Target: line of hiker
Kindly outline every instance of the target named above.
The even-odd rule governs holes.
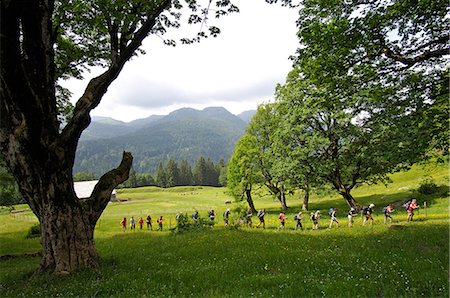
[[[370,203],[369,206],[365,206],[361,208],[360,213],[363,219],[362,226],[369,222],[373,226],[373,216],[375,205]],[[403,205],[407,212],[407,222],[413,221],[414,212],[419,206],[415,198]],[[391,224],[393,220],[392,214],[395,210],[392,204],[389,204],[382,209],[384,220],[384,224]],[[249,209],[240,217],[237,222],[248,227],[252,227],[252,223],[253,212]],[[319,229],[319,225],[321,217],[320,209],[310,213],[309,217],[313,224],[311,229],[315,230]],[[339,228],[339,222],[337,216],[338,208],[330,208],[328,213],[331,219],[328,228],[332,229],[334,225]],[[264,208],[258,211],[256,215],[259,221],[256,227],[265,229],[265,216],[268,214]],[[301,211],[294,215],[295,226],[295,230],[299,229],[303,230],[303,212]],[[359,215],[356,209],[352,207],[347,214],[348,222],[348,227],[352,227],[354,223],[354,219]],[[282,211],[278,216],[279,225],[278,229],[285,229],[286,225],[286,215]],[[229,226],[231,211],[228,207],[223,213],[223,221],[225,226]],[[206,215],[209,219],[208,224],[212,227],[215,223],[215,211],[211,208]],[[146,219],[146,224],[147,230],[153,230],[152,225],[152,219],[149,214]],[[159,216],[157,220],[158,227],[157,231],[163,231],[163,216]],[[196,223],[200,218],[199,212],[196,210],[191,216],[192,221]],[[136,230],[136,222],[133,216],[130,219],[130,230]],[[126,217],[124,217],[121,222],[122,231],[126,231],[127,223]],[[144,229],[144,221],[141,216],[138,221],[139,229]],[[174,217],[178,223],[180,216],[184,213],[180,212]]]
[[[146,224],[147,230],[153,230],[152,222],[152,218],[149,214],[146,218]],[[158,225],[157,231],[162,231],[163,229],[163,216],[159,216],[156,221]],[[136,229],[136,221],[132,215],[129,222],[131,231],[135,231]],[[126,232],[127,224],[127,218],[123,217],[120,224],[121,224],[122,231]],[[144,221],[142,217],[140,217],[138,221],[140,231],[141,230],[143,229]]]

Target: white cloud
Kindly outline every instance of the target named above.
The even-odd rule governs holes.
[[[164,45],[159,37],[151,36],[144,41],[143,47],[148,54],[134,58],[126,64],[122,72],[110,87],[99,106],[93,111],[92,115],[106,116],[125,121],[146,117],[152,114],[164,114],[181,107],[203,108],[209,106],[223,106],[235,114],[250,109],[256,109],[257,104],[272,100],[276,83],[283,83],[292,63],[288,58],[293,54],[298,46],[295,22],[297,18],[297,11],[276,5],[269,5],[263,0],[242,0],[237,2],[241,12],[221,18],[219,26],[223,32],[217,37],[204,40],[199,44],[170,47]],[[88,76],[85,81],[79,82],[71,80],[64,84],[74,92],[74,98],[78,98],[87,82]],[[168,33],[173,35],[188,34],[185,29]]]

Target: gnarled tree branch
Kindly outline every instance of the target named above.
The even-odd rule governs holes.
[[[120,165],[116,168],[106,173],[100,178],[93,191],[90,197],[83,202],[85,207],[90,214],[90,222],[93,227],[95,227],[95,224],[110,200],[111,194],[115,187],[120,184],[124,182],[128,179],[130,170],[132,165],[133,157],[131,153],[124,151]]]

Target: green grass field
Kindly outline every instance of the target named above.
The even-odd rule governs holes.
[[[361,226],[361,218],[356,219],[354,228],[348,228],[346,215],[348,208],[339,195],[313,196],[310,202],[311,210],[320,209],[323,214],[320,229],[316,231],[311,230],[312,224],[306,214],[303,223],[305,230],[295,232],[293,216],[302,205],[298,195],[288,198],[289,211],[286,230],[278,230],[277,216],[280,209],[279,203],[261,190],[254,198],[256,207],[270,210],[266,230],[251,228],[230,229],[223,226],[221,216],[226,207],[235,208],[237,204],[225,205],[225,201],[230,199],[223,188],[199,187],[180,187],[168,189],[148,187],[118,191],[118,197],[128,201],[119,203],[110,203],[98,223],[95,233],[97,247],[102,259],[101,272],[81,271],[67,277],[39,276],[32,274],[39,264],[40,258],[30,255],[40,250],[39,238],[25,239],[28,230],[36,221],[27,206],[17,206],[14,214],[2,209],[0,216],[0,297],[121,297],[126,296],[149,297],[246,297],[250,296],[269,297],[335,297],[449,297],[449,177],[448,164],[416,166],[410,171],[392,175],[393,183],[386,187],[382,185],[360,186],[352,193],[360,203],[366,205],[373,202],[376,206],[374,225]],[[216,209],[216,224],[214,228],[196,232],[172,233],[168,229],[175,226],[175,213],[182,211],[190,215],[196,208],[204,218],[209,208]],[[406,213],[400,206],[394,214],[395,228],[383,224],[382,208],[386,203],[403,201],[414,196],[422,204],[428,202],[427,217],[423,208],[417,213],[414,223],[405,223]],[[154,225],[157,215],[165,216],[165,228],[163,232],[141,230],[121,232],[120,221],[123,216],[145,217],[152,214]],[[426,177],[431,177],[440,188],[433,195],[421,195],[416,190]],[[327,229],[329,222],[328,207],[339,207],[340,228]]]

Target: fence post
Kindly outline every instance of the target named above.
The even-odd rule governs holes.
[[[424,214],[426,218],[427,216],[427,203],[425,200],[424,205]]]

